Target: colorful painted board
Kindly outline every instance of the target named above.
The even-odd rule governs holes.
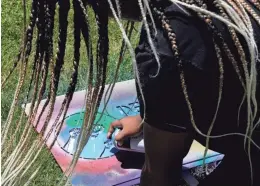
[[[109,125],[113,120],[122,118],[128,115],[136,115],[139,111],[139,105],[136,96],[135,81],[133,80],[126,81],[117,83],[115,87],[105,113],[99,122],[95,126],[92,134],[82,153],[75,170],[72,180],[72,184],[76,186],[84,185],[91,186],[105,186],[120,185],[129,186],[139,183],[140,171],[139,169],[125,169],[121,167],[121,162],[119,162],[115,156],[118,150],[115,148],[112,140],[107,140],[106,135]],[[61,132],[51,151],[53,155],[63,171],[65,171],[72,159],[72,156],[75,150],[75,145],[82,123],[82,118],[84,113],[85,91],[80,91],[75,93],[71,103],[65,120],[62,126]],[[183,164],[184,168],[189,168],[201,165],[204,149],[204,147],[197,142],[195,140],[189,153],[184,159]],[[214,162],[223,158],[223,155],[213,151],[209,151],[207,155],[206,163]],[[57,115],[62,102],[65,96],[57,96],[54,111],[50,123],[53,123]],[[47,108],[46,111],[43,115],[37,128],[38,132],[40,130],[47,114]],[[100,114],[104,107],[104,97],[95,121],[98,121]],[[51,144],[55,130],[46,145],[50,145]],[[28,113],[30,105],[29,103],[26,108],[26,112]],[[45,99],[40,104],[40,108],[44,105]]]

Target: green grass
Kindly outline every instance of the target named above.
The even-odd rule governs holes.
[[[22,41],[23,21],[23,14],[22,1],[18,1],[2,0],[2,31],[1,40],[2,42],[1,69],[2,74],[1,77],[3,81],[12,65],[15,58],[18,53],[20,45]],[[48,160],[42,167],[39,176],[29,185],[36,186],[52,186],[56,185],[58,180],[62,175],[61,170],[48,150],[44,149],[43,153],[41,154],[41,158],[45,158]],[[67,88],[72,71],[73,49],[73,12],[71,9],[69,16],[69,21],[68,40],[64,66],[62,70],[58,92],[58,96],[64,94]],[[109,47],[110,45],[107,83],[112,82],[115,68],[118,57],[122,39],[120,31],[114,21],[110,19],[109,32],[110,40]],[[18,67],[11,77],[6,85],[2,90],[1,95],[1,111],[2,125],[7,117],[7,116],[13,97],[16,85],[18,80],[19,66]],[[79,71],[80,73],[78,79],[77,90],[85,89],[86,85],[86,80],[87,64],[85,47],[82,43],[81,52],[81,58]],[[119,76],[119,81],[127,80],[133,78],[132,66],[129,54],[126,54],[123,64],[122,64]],[[96,39],[97,37],[93,13],[91,13],[90,18],[92,27],[91,32],[92,36]],[[27,1],[27,11],[29,14],[30,8],[30,1]],[[22,111],[18,109],[15,119],[15,122],[19,117],[19,113]],[[55,27],[55,43],[57,40],[57,27]],[[23,100],[19,100],[19,104],[21,105]],[[30,73],[27,73],[27,80],[28,78]],[[14,130],[16,125],[12,125]],[[56,22],[58,18],[56,13]],[[54,48],[57,48],[57,42]],[[24,89],[23,96],[26,91]],[[33,60],[30,57],[30,62]]]

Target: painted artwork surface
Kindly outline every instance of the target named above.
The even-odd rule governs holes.
[[[136,97],[135,80],[129,80],[131,81],[120,82],[116,84],[103,116],[100,117],[104,107],[104,96],[103,98],[95,122],[95,126],[88,142],[84,147],[72,178],[72,185],[77,186],[106,186],[121,185],[128,186],[138,184],[141,170],[139,169],[127,169],[122,167],[115,155],[119,150],[114,147],[113,138],[109,140],[106,138],[109,125],[113,121],[129,115],[135,115],[139,113],[139,105]],[[64,122],[58,124],[62,124],[62,128],[57,140],[51,151],[57,162],[64,172],[72,160],[72,156],[75,151],[76,142],[79,135],[83,120],[84,113],[85,91],[79,91],[74,94],[71,104]],[[203,160],[204,147],[197,142],[195,140],[189,153],[185,158],[183,162],[184,168],[190,168],[198,166],[202,164]],[[206,163],[214,162],[223,158],[223,155],[213,151],[209,151],[207,155]],[[59,109],[64,98],[64,96],[57,96],[55,106],[50,125],[53,123],[59,111]],[[46,111],[43,115],[36,130],[40,130],[47,114],[47,108]],[[51,144],[55,131],[54,129],[51,137],[47,143],[47,145]],[[40,108],[43,106],[45,99],[40,103]],[[27,113],[29,110],[30,104],[28,104],[26,108]]]

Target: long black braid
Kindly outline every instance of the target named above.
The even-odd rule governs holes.
[[[52,65],[53,61],[53,37],[54,21],[56,1],[55,1],[50,0],[46,1],[46,10],[45,17],[46,15],[45,22],[45,28],[44,45],[45,43],[43,50],[44,48],[44,57],[42,71],[42,79],[39,92],[38,91],[37,103],[36,108],[35,106],[34,112],[37,112],[40,101],[42,98],[44,94],[46,87],[46,82],[48,74],[49,65],[54,66]]]
[[[38,110],[39,103],[43,96],[46,88],[46,82],[48,74],[48,69],[51,62],[51,67],[53,67],[53,33],[54,21],[56,1],[51,1],[51,0],[46,2],[46,15],[45,40],[46,40],[45,43],[46,44],[44,49],[45,49],[44,63],[42,71],[42,83],[39,90],[38,95],[36,108],[35,108],[34,112],[35,114]]]
[[[96,63],[97,75],[93,85],[93,79],[90,75],[92,72],[89,71],[88,92],[87,90],[86,109],[82,129],[78,139],[77,148],[76,152],[74,154],[73,159],[69,168],[66,172],[70,177],[75,167],[79,157],[84,147],[86,142],[88,139],[93,128],[93,124],[97,111],[99,105],[104,91],[106,74],[107,61],[108,49],[108,19],[107,2],[102,0],[103,1],[95,1],[92,6],[96,15],[96,21],[97,21],[99,37],[97,45],[97,55],[96,59],[97,59]]]
[[[59,120],[64,110],[64,113],[67,113],[68,108],[73,96],[76,87],[78,74],[78,70],[80,58],[80,39],[81,25],[80,25],[82,17],[80,6],[78,0],[73,0],[74,16],[74,54],[73,67],[73,71],[69,85],[69,86],[65,95],[65,97],[61,105],[61,108],[57,117],[50,131],[48,131],[47,136],[46,134],[45,140],[47,140],[56,126],[56,125]],[[50,148],[54,145],[54,143],[60,132],[61,126],[61,125],[56,129],[55,138],[55,139],[51,145]],[[41,130],[41,131],[46,132],[45,130],[47,126],[46,124]],[[62,124],[64,120],[66,115],[64,114],[62,118],[61,124]]]
[[[35,66],[35,68],[33,68],[33,71],[31,77],[33,80],[31,79],[30,81],[30,85],[34,80],[34,88],[32,94],[30,109],[29,111],[27,125],[26,127],[28,128],[30,123],[31,118],[33,113],[33,109],[35,105],[35,101],[37,97],[37,92],[38,92],[40,76],[43,62],[43,49],[44,37],[45,31],[43,21],[44,23],[44,15],[43,10],[41,4],[42,2],[37,1],[37,13],[36,22],[37,28],[38,34],[37,32],[36,47],[36,52],[34,56],[34,62],[33,66]],[[24,132],[23,137],[25,134]]]
[[[40,80],[40,76],[42,72],[42,69],[44,65],[43,63],[44,57],[45,51],[44,53],[45,39],[45,18],[45,14],[44,3],[46,2],[40,1],[42,2],[38,2],[38,13],[37,22],[38,34],[36,44],[36,48],[37,52],[35,55],[35,59],[34,59],[37,64],[36,65],[38,64],[35,77],[35,83],[32,101],[31,100],[31,104],[29,116],[29,121],[34,115],[33,110],[35,106],[35,102],[37,99],[37,94],[39,87]]]
[[[73,1],[74,9],[74,11],[78,14],[74,14],[74,21],[76,21],[74,26],[75,28],[74,34],[75,41],[74,43],[75,47],[73,48],[78,48],[78,41],[76,41],[78,33],[79,28],[83,36],[85,42],[87,53],[87,57],[90,70],[91,72],[93,69],[93,62],[92,43],[91,41],[87,14],[86,12],[87,10],[86,3],[81,1],[76,0],[78,1]],[[66,113],[70,102],[72,97],[72,95],[70,96],[66,94],[65,98],[62,104],[61,108],[57,117],[50,132],[49,133],[56,127],[55,138],[56,139],[59,134],[60,130],[60,129],[65,118],[65,114],[63,115],[61,123],[59,120],[63,112],[63,111],[65,107],[65,112],[63,113]],[[79,51],[75,50],[73,55],[77,55],[78,52]],[[74,57],[74,63],[77,58],[78,57]],[[54,143],[55,142],[53,142],[50,147],[52,147]],[[60,123],[58,126],[56,126],[58,122]],[[73,89],[75,90],[75,85]],[[74,92],[73,90],[72,93]]]
[[[79,1],[79,2],[81,9],[82,16],[80,26],[81,24],[81,32],[84,39],[85,44],[87,52],[87,57],[89,64],[89,68],[92,69],[93,69],[93,60],[92,44],[91,37],[89,29],[89,25],[87,11],[86,2],[84,1]]]
[[[61,61],[58,60],[58,57],[56,61],[56,65],[53,69],[52,67],[52,74],[50,86],[50,96],[48,96],[47,100],[48,102],[44,105],[42,110],[41,113],[42,115],[50,100],[50,104],[48,112],[44,123],[40,131],[39,140],[45,133],[45,131],[49,122],[51,118],[53,113],[56,96],[59,81],[60,73],[61,69],[64,62],[63,60]],[[35,110],[35,114],[38,111],[39,101],[37,106]],[[46,141],[44,140],[45,141],[41,141],[40,146],[41,146],[40,149],[41,150],[43,146],[41,144],[42,144]],[[36,125],[37,126],[40,119],[41,115],[38,118]],[[65,47],[64,49],[64,53],[62,53],[65,54]],[[62,57],[62,59],[64,59],[64,55]],[[58,61],[62,63],[61,64],[59,63],[58,62]],[[69,7],[67,7],[68,9],[69,11]],[[67,11],[66,11],[67,13],[69,12]],[[66,3],[65,6],[66,8]],[[67,25],[66,28],[67,30]],[[64,45],[66,44],[65,42]],[[42,99],[37,99],[40,100]],[[58,52],[59,54],[59,51]],[[58,68],[55,68],[56,67]]]
[[[98,78],[97,76],[98,81],[100,81],[101,81],[101,88],[99,92],[98,93],[97,103],[96,110],[97,110],[100,104],[102,96],[104,92],[106,77],[107,68],[108,60],[108,47],[109,49],[108,42],[109,44],[108,35],[108,19],[107,14],[108,16],[108,11],[107,9],[108,5],[106,1],[105,2],[97,3],[96,17],[98,28],[99,39],[98,40],[98,44],[97,51],[98,49],[97,58],[97,69],[100,69],[98,73],[97,73]],[[99,80],[99,76],[102,79]],[[98,74],[99,72],[101,74],[99,75]]]
[[[96,68],[97,69],[96,76],[96,80],[94,86],[93,85],[93,69],[94,68],[90,67],[89,72],[88,91],[86,105],[87,105],[86,112],[84,118],[84,125],[87,125],[89,123],[93,123],[94,121],[94,116],[101,101],[105,86],[106,73],[108,58],[107,59],[108,51],[108,27],[107,29],[108,22],[108,18],[107,16],[108,14],[106,6],[107,2],[103,1],[99,1],[101,2],[95,2],[91,5],[94,11],[96,16],[96,20],[98,27],[99,38],[98,41],[97,45]],[[79,138],[83,137],[84,138],[89,138],[86,134],[90,132],[92,129],[92,127],[84,126]],[[91,105],[90,102],[95,103]],[[90,121],[89,117],[91,117]]]
[[[41,110],[36,122],[36,126],[38,124],[42,116],[50,101],[51,97],[55,96],[57,91],[61,70],[63,66],[66,47],[67,38],[68,20],[68,15],[70,8],[70,1],[68,0],[64,0],[62,1],[58,1],[59,5],[59,31],[58,46],[58,50],[56,56],[56,62],[52,72],[51,79],[51,90],[47,97],[47,98]]]
[[[123,59],[126,49],[126,44],[124,39],[123,38],[122,43],[120,49],[118,62],[116,67],[115,74],[114,78],[113,83],[109,84],[107,89],[104,95],[104,108],[101,113],[100,118],[95,122],[98,123],[99,123],[103,115],[105,111],[107,115],[111,115],[107,112],[106,108],[112,94],[112,90],[114,89],[115,84],[118,80],[119,70],[121,65],[123,61]],[[131,39],[132,34],[134,29],[134,22],[128,21],[125,27],[126,33],[128,38]],[[130,29],[129,27],[130,24]],[[111,117],[113,117],[112,115]]]

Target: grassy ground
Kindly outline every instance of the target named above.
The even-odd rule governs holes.
[[[1,47],[2,49],[1,62],[2,73],[1,77],[3,81],[12,65],[16,55],[17,55],[21,41],[23,26],[23,16],[22,1],[18,1],[2,0],[2,32],[1,39],[2,43]],[[40,176],[29,185],[35,186],[51,186],[57,184],[57,180],[63,174],[50,153],[45,149],[41,156],[49,160],[41,168]],[[63,67],[58,94],[60,95],[65,93],[68,83],[69,78],[72,72],[73,46],[73,29],[72,21],[73,11],[70,11],[70,21],[67,48],[64,69]],[[109,28],[110,42],[110,49],[108,71],[108,78],[107,82],[109,83],[113,78],[115,63],[118,58],[119,51],[121,44],[121,34],[116,24],[111,19]],[[1,93],[1,111],[2,125],[4,122],[8,113],[18,79],[18,68],[11,77]],[[119,79],[120,81],[133,78],[133,75],[131,61],[129,55],[126,55],[125,59],[121,68]],[[80,69],[80,74],[78,80],[77,90],[83,90],[86,86],[85,78],[87,63],[85,55],[84,46],[82,48],[82,55]],[[27,13],[30,9],[30,1],[27,1]],[[92,30],[92,35],[97,37],[94,27]],[[91,14],[92,25],[94,25],[94,16]],[[55,28],[56,32],[55,33],[55,40],[57,40],[57,28]],[[21,100],[19,104],[23,103]],[[18,113],[17,115],[16,120],[18,117]],[[54,48],[56,48],[57,44]]]

